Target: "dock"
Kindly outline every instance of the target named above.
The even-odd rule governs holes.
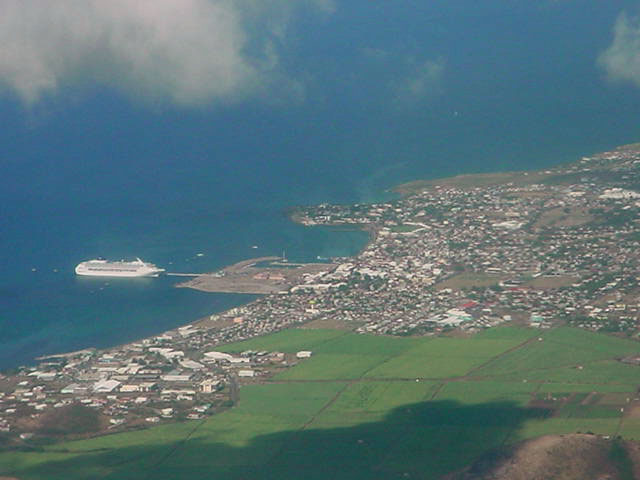
[[[189,277],[208,276],[213,275],[209,273],[179,273],[165,272],[165,275],[169,276],[182,277]]]

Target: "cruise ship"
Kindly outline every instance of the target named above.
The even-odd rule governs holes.
[[[138,258],[134,261],[128,262],[123,260],[119,261],[108,261],[102,258],[82,262],[76,266],[75,271],[76,275],[95,276],[122,277],[156,277],[166,270],[159,268],[154,264],[145,262]]]

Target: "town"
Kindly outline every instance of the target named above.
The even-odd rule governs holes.
[[[43,358],[38,365],[21,367],[0,377],[0,432],[15,443],[31,441],[40,432],[52,435],[116,431],[176,420],[197,420],[230,407],[238,400],[238,385],[259,381],[310,357],[314,352],[245,351],[238,355],[225,351],[224,345],[296,326],[307,328],[335,328],[382,335],[467,335],[498,324],[513,323],[546,330],[560,323],[634,338],[640,329],[640,281],[637,274],[640,243],[640,145],[630,145],[542,171],[461,176],[400,186],[401,198],[385,203],[299,207],[291,213],[292,219],[305,225],[337,226],[367,229],[372,239],[355,258],[333,258],[331,268],[305,273],[298,284],[230,310],[144,340],[105,350],[90,349]],[[75,415],[83,420],[83,425],[59,419]]]

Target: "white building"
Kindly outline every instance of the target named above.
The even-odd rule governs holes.
[[[115,390],[119,386],[122,384],[118,381],[114,380],[100,380],[94,384],[93,389],[94,393],[109,393]]]
[[[209,359],[217,361],[229,361],[233,358],[231,354],[221,352],[213,351],[209,352],[207,352],[203,355],[208,359]]]

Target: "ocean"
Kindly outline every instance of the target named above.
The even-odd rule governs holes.
[[[193,109],[138,103],[107,89],[68,90],[28,110],[7,94],[0,101],[0,355],[0,369],[30,363],[36,356],[94,346],[105,347],[152,335],[251,300],[252,296],[203,293],[174,287],[177,279],[77,279],[72,270],[78,262],[98,256],[114,259],[139,257],[174,272],[207,272],[250,257],[285,253],[293,262],[356,254],[368,241],[365,232],[302,227],[289,221],[285,212],[290,206],[382,200],[393,196],[386,190],[399,182],[464,173],[542,168],[640,139],[640,91],[633,86],[610,83],[596,63],[597,55],[611,43],[614,22],[623,9],[633,14],[635,2],[523,1],[386,2],[375,6],[363,0],[338,1],[335,14],[320,22],[314,17],[300,17],[291,25],[291,43],[281,55],[290,75],[306,80],[304,99],[294,102],[251,101]],[[441,75],[422,97],[409,101],[389,93],[426,61],[440,66]]]

